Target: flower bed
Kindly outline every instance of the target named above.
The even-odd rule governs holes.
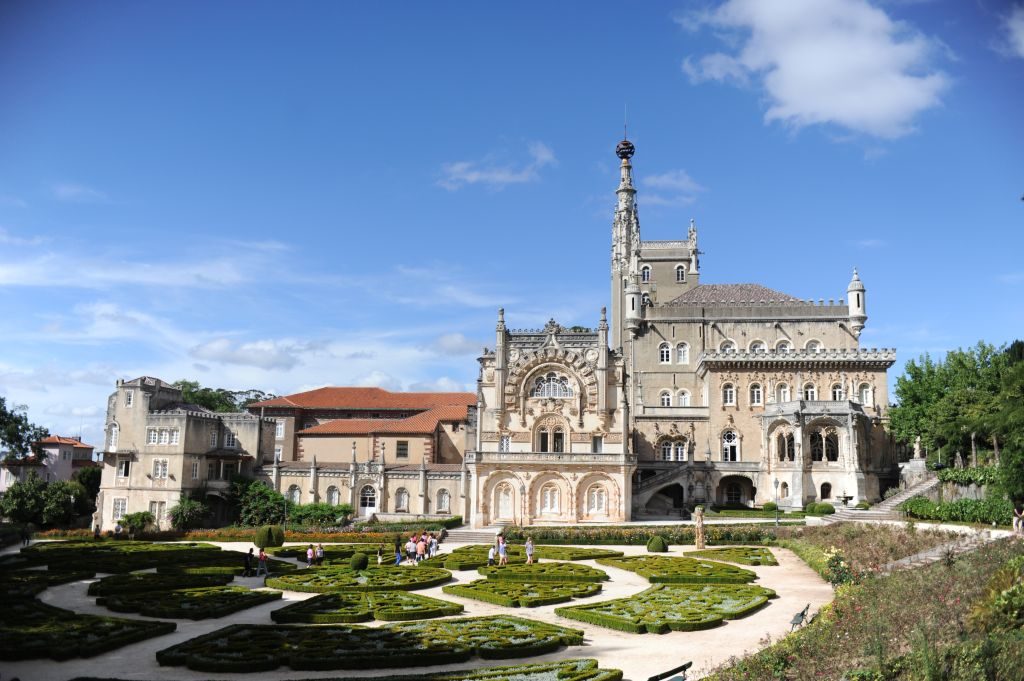
[[[190,588],[162,591],[115,594],[97,597],[96,603],[116,612],[132,612],[151,617],[162,617],[176,619],[191,619],[195,620],[221,617],[234,612],[279,599],[283,596],[280,591],[253,590],[243,587],[216,586],[212,587]]]
[[[632,597],[591,604],[569,606],[556,609],[556,614],[580,621],[612,629],[634,633],[666,633],[670,631],[693,631],[718,626],[724,620],[745,616],[764,606],[776,594],[772,590],[753,585],[723,584],[695,584],[691,585],[656,585]]]
[[[89,596],[107,596],[132,593],[203,587],[222,586],[233,580],[233,575],[200,575],[178,574],[142,573],[111,575],[89,585],[88,592]]]
[[[603,571],[589,566],[571,563],[549,562],[541,563],[487,567],[478,567],[478,572],[489,579],[506,581],[527,582],[559,582],[563,583],[596,582],[608,580],[608,575]]]
[[[695,545],[695,530],[693,525],[645,526],[627,526],[592,526],[540,527],[532,526],[527,528],[511,527],[505,530],[506,539],[517,542],[525,541],[527,534],[538,544],[615,545],[646,545],[652,536],[661,535],[672,545]],[[707,544],[762,544],[775,538],[775,527],[771,525],[729,524],[709,524],[704,526]],[[801,521],[782,524],[803,526]]]
[[[4,601],[19,598],[31,598],[51,586],[95,577],[95,573],[91,571],[61,571],[39,570],[23,570],[21,571],[8,571],[0,574],[0,596]]]
[[[403,532],[407,533],[418,532],[437,532],[443,529],[452,529],[464,525],[462,516],[452,516],[448,518],[438,518],[427,520],[401,522],[397,521],[389,522],[375,522],[361,523],[357,525],[358,531],[375,532]]]
[[[170,622],[133,620],[80,614],[43,604],[35,600],[7,601],[0,610],[0,660],[15,660],[47,658],[57,660],[64,660],[76,657],[91,657],[138,641],[172,632],[176,629],[176,623]]]
[[[344,623],[354,623],[373,620],[396,621],[427,619],[461,614],[465,609],[462,605],[403,591],[387,591],[383,592],[339,592],[322,594],[306,600],[294,603],[271,613],[271,619],[278,623],[337,624]]]
[[[700,559],[646,555],[620,558],[599,559],[597,563],[635,572],[648,579],[651,583],[672,584],[708,583],[727,584],[743,584],[756,580],[756,573],[730,565]]]
[[[296,627],[284,625],[233,625],[156,652],[158,662],[165,666],[186,666],[192,670],[217,673],[269,671],[285,665],[295,670],[370,669],[389,667],[414,667],[463,662],[475,656],[488,659],[544,655],[567,645],[582,645],[584,634],[580,630],[503,615],[499,616],[402,623],[372,628],[355,625],[326,625],[319,627]]]
[[[429,559],[426,564],[452,570],[470,570],[485,566],[490,545],[470,545],[457,548],[448,554]],[[561,546],[535,546],[534,561],[547,560],[574,561],[595,559],[605,557],[615,557],[622,556],[623,552],[614,550]],[[525,550],[522,545],[507,546],[509,564],[525,563],[526,557]]]
[[[592,596],[600,592],[602,588],[600,583],[587,582],[577,583],[550,583],[528,582],[522,583],[499,579],[484,579],[465,584],[455,584],[442,587],[445,593],[477,600],[505,607],[535,607],[568,602],[575,598],[583,598]]]
[[[441,585],[451,580],[451,573],[443,569],[420,566],[413,567],[401,566],[371,567],[365,570],[357,571],[341,565],[300,570],[294,573],[266,579],[266,586],[284,590],[321,593],[340,591],[416,590]]]
[[[770,550],[764,547],[727,547],[686,553],[684,557],[695,558],[704,558],[754,566],[777,566],[778,562]]]

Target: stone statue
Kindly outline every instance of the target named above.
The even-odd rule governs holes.
[[[919,435],[915,437],[914,446],[914,458],[917,459],[923,458],[922,450],[921,445],[921,436]]]
[[[695,509],[695,542],[697,550],[704,550],[706,547],[704,523],[704,515],[702,506],[697,506]]]

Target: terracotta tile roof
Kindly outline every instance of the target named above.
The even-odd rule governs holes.
[[[95,448],[76,439],[53,435],[51,435],[37,442],[40,445],[54,444],[61,445],[61,444],[70,445],[77,448],[95,449]]]
[[[781,292],[773,290],[758,284],[701,284],[680,295],[669,303],[670,305],[689,304],[730,303],[738,304],[747,303],[759,303],[774,302],[789,303],[804,302],[797,298]]]
[[[466,421],[469,408],[465,405],[445,405],[402,419],[337,419],[306,429],[299,431],[298,435],[346,435],[380,433],[421,434],[433,434],[440,422]]]
[[[20,459],[9,459],[0,461],[0,466],[5,467],[32,466],[44,466],[43,462],[39,461],[36,457],[32,456]]]
[[[466,392],[446,393],[424,392],[393,392],[378,388],[344,387],[327,387],[277,398],[251,404],[248,408],[271,407],[285,407],[311,409],[317,408],[359,410],[388,409],[418,409],[423,410],[446,405],[471,405],[476,403],[476,394]]]

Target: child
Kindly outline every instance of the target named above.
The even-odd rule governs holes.
[[[528,565],[532,565],[533,563],[534,545],[531,538],[528,537],[525,543],[526,563]]]
[[[491,545],[488,552],[487,561],[488,566],[495,566],[495,546]]]
[[[307,562],[306,567],[310,568],[313,566],[315,558],[315,553],[313,544],[309,544],[306,553],[306,558]]]

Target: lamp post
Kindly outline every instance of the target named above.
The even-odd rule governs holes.
[[[775,526],[778,527],[779,525],[779,520],[778,497],[778,493],[780,482],[776,477],[773,484],[775,491]]]

